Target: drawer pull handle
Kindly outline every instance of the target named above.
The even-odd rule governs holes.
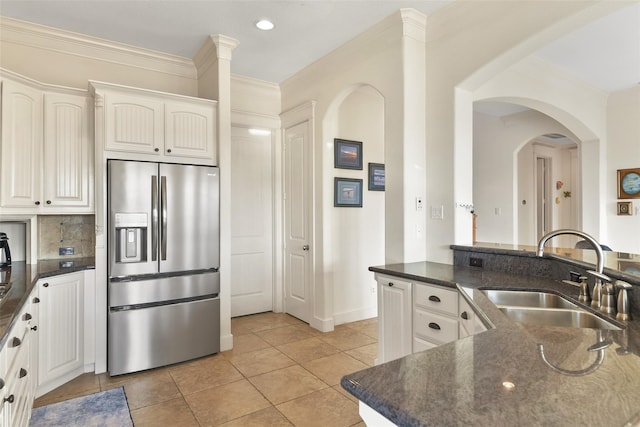
[[[428,324],[429,328],[436,330],[440,330],[441,328],[438,324],[434,322],[431,322]]]
[[[461,314],[461,318],[465,320],[468,320],[468,315],[466,311],[463,311]]]
[[[6,398],[3,399],[3,402],[13,403],[15,400],[15,396],[12,394]]]
[[[37,325],[30,328],[32,329],[30,330],[37,331],[38,328]]]
[[[24,318],[23,320],[28,321],[32,319],[32,315],[29,313],[25,313]]]
[[[44,288],[49,287],[49,283],[43,283],[43,287],[46,287]]]
[[[40,301],[41,300],[37,297],[34,297],[33,302],[34,303],[39,303]]]
[[[26,369],[22,368],[21,367],[19,374],[19,378],[25,378],[23,377],[27,376],[27,372]]]
[[[388,286],[393,287],[394,285],[394,283],[393,282],[389,282],[388,285]]]
[[[432,295],[428,297],[429,301],[436,302],[438,303],[441,302],[440,298],[438,296]]]
[[[17,347],[21,345],[21,340],[17,337],[13,337],[11,341],[10,342],[9,347],[13,348]]]

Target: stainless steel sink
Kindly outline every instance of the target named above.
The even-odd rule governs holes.
[[[535,308],[500,306],[499,309],[508,317],[517,322],[546,326],[552,326],[582,328],[620,330],[620,328],[610,322],[591,313],[581,309]]]
[[[484,290],[483,292],[487,297],[491,301],[498,306],[536,307],[537,308],[577,308],[577,305],[566,299],[558,295],[546,292],[509,290]]]
[[[494,290],[482,290],[486,297],[492,302],[508,317],[517,322],[546,326],[619,330],[621,329],[613,323],[586,310],[562,296],[547,292],[511,290]]]

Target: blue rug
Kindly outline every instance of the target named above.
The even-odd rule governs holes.
[[[121,387],[117,388],[65,401],[37,408],[32,411],[29,427],[50,427],[54,426],[75,427],[132,427],[133,424],[124,389]]]

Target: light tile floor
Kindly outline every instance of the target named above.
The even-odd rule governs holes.
[[[333,332],[321,333],[295,318],[285,314],[262,313],[232,319],[231,327],[234,338],[234,349],[215,355],[158,369],[111,378],[106,374],[85,374],[36,400],[36,407],[117,387],[124,386],[135,427],[154,426],[299,426],[364,427],[358,413],[357,400],[340,387],[339,380],[344,375],[373,365],[377,352],[377,318],[337,326]]]

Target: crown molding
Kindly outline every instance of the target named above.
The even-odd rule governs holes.
[[[403,25],[403,35],[423,43],[426,43],[426,37],[427,15],[424,14],[414,9],[404,8],[400,10],[400,15]]]
[[[207,72],[217,61],[219,59],[231,60],[233,49],[239,45],[239,42],[233,38],[221,35],[209,35],[194,57],[193,61],[197,71],[198,76],[200,76]]]
[[[0,17],[0,40],[4,43],[11,43],[100,61],[122,65],[193,79],[197,78],[196,71],[193,61],[187,58],[133,46],[108,40],[5,17]]]

